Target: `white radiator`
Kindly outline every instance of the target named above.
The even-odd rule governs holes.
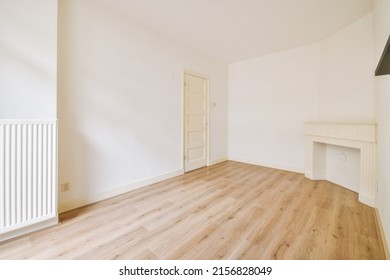
[[[0,120],[0,242],[54,224],[58,223],[57,198],[57,120]]]

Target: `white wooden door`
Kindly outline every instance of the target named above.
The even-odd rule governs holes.
[[[185,73],[184,98],[185,98],[184,111],[184,158],[184,171],[187,172],[207,165],[207,121],[208,79],[190,74]]]

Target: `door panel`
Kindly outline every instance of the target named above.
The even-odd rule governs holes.
[[[208,79],[185,73],[185,103],[184,112],[185,123],[184,131],[185,129],[184,158],[184,170],[187,172],[207,165],[207,113]]]

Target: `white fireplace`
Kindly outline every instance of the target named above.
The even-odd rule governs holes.
[[[359,201],[370,206],[375,207],[376,189],[376,124],[330,123],[312,123],[305,123],[306,147],[306,160],[305,177],[314,180],[326,180],[326,146],[327,144],[358,149],[360,150],[360,160]]]

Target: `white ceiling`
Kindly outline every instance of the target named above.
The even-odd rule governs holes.
[[[224,62],[230,63],[320,41],[370,12],[372,8],[372,0],[99,0],[112,8],[124,13],[133,21],[191,48]]]

